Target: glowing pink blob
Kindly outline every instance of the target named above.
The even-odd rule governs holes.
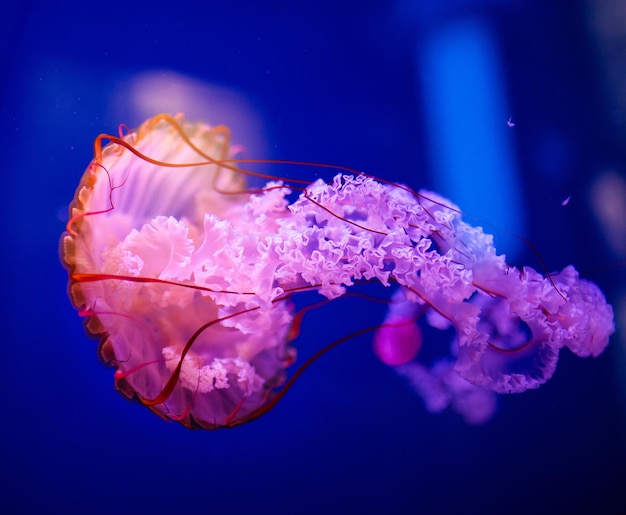
[[[373,344],[373,348],[374,352],[380,361],[388,365],[402,365],[412,360],[418,355],[422,342],[421,330],[411,318],[398,318],[386,324],[377,331],[374,337]]]

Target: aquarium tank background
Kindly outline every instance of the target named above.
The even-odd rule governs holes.
[[[4,9],[0,39],[3,178],[2,188],[4,350],[1,507],[8,513],[152,513],[229,511],[235,513],[503,513],[618,512],[624,508],[626,383],[624,379],[626,299],[625,59],[620,50],[626,37],[626,13],[618,1],[547,2],[512,0],[450,0],[434,3],[405,1],[340,3],[137,3],[89,7],[79,2],[18,2]],[[86,336],[67,294],[67,273],[59,262],[59,238],[69,220],[68,205],[93,154],[97,135],[125,133],[161,112],[230,127],[235,148],[245,158],[335,164],[414,189],[432,190],[460,206],[468,222],[494,235],[496,247],[514,267],[531,266],[542,273],[575,265],[583,277],[597,283],[614,309],[616,330],[606,350],[596,358],[581,359],[562,349],[555,375],[539,389],[496,397],[486,416],[468,420],[456,406],[424,403],[407,373],[382,363],[370,332],[349,339],[316,360],[271,411],[247,425],[216,431],[194,431],[162,420],[114,391],[114,371],[98,358],[97,341]],[[303,318],[296,344],[299,360],[307,360],[327,344],[385,320],[386,304],[355,296],[312,309]],[[334,172],[319,168],[264,163],[256,169],[262,173],[306,181],[331,180]],[[452,332],[424,331],[420,359],[432,364],[449,349]],[[312,295],[294,300],[302,308],[322,299]]]

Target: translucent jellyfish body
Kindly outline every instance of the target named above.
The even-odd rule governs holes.
[[[580,356],[599,355],[613,330],[613,313],[597,286],[581,279],[572,267],[547,277],[530,268],[514,269],[497,255],[490,236],[464,222],[458,208],[443,198],[363,175],[339,174],[330,182],[272,181],[255,190],[249,189],[241,162],[232,158],[228,129],[187,122],[183,118],[160,115],[144,123],[138,130],[117,138],[105,136],[97,138],[95,157],[82,178],[69,212],[71,217],[61,248],[62,259],[70,273],[70,298],[87,320],[87,330],[101,339],[100,351],[104,360],[114,366],[116,387],[126,396],[135,398],[166,419],[177,420],[187,426],[211,429],[248,422],[269,410],[285,391],[286,370],[297,358],[290,342],[300,322],[289,299],[303,290],[316,290],[329,301],[345,294],[355,282],[377,282],[397,289],[384,324],[379,327],[374,346],[380,358],[406,375],[429,406],[456,405],[469,422],[483,422],[492,411],[493,400],[475,389],[508,394],[539,386],[553,374],[560,348],[566,346]],[[418,318],[436,327],[454,326],[458,343],[450,360],[429,369],[412,361],[422,344]],[[302,193],[289,205],[290,188]]]

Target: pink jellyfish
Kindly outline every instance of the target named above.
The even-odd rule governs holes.
[[[61,257],[69,272],[69,290],[72,303],[86,319],[87,332],[100,338],[100,356],[115,368],[115,387],[128,398],[134,398],[162,417],[190,427],[213,429],[246,423],[269,411],[310,363],[342,339],[319,351],[287,380],[286,369],[297,360],[293,342],[306,309],[296,313],[291,299],[303,291],[315,290],[328,301],[348,294],[352,284],[375,282],[396,288],[386,321],[375,328],[376,355],[408,378],[433,410],[450,403],[469,421],[479,423],[489,416],[494,393],[510,393],[538,387],[553,375],[560,347],[566,346],[579,356],[597,356],[604,350],[613,331],[613,313],[599,288],[580,278],[573,267],[545,276],[530,268],[512,268],[496,252],[490,235],[465,223],[458,208],[439,196],[341,169],[331,182],[278,179],[242,169],[245,162],[232,156],[229,129],[188,122],[181,116],[159,115],[145,122],[139,129],[118,137],[102,135],[96,139],[94,158],[83,177],[70,208],[70,220],[61,242]],[[437,328],[454,326],[457,336],[450,361],[429,369],[415,363],[422,341],[418,318]],[[252,176],[269,180],[262,188],[250,189],[245,178]],[[299,190],[299,197],[290,204],[287,195]]]

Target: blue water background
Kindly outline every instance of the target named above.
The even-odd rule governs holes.
[[[89,4],[85,2],[18,2],[2,9],[0,41],[0,98],[2,329],[0,386],[0,512],[10,514],[317,513],[568,513],[577,508],[607,514],[612,503],[624,504],[625,421],[618,339],[599,359],[578,359],[565,350],[554,378],[539,390],[500,399],[496,416],[486,426],[467,426],[455,413],[430,414],[402,380],[374,358],[368,336],[349,341],[311,366],[276,409],[251,425],[214,432],[191,431],[164,421],[113,391],[113,370],[102,365],[66,293],[67,274],[58,261],[58,242],[77,183],[91,158],[93,139],[101,132],[116,134],[118,123],[137,126],[159,102],[133,97],[141,78],[163,84],[192,81],[192,91],[215,91],[215,98],[196,115],[190,92],[179,102],[189,117],[209,117],[212,104],[219,119],[206,121],[242,127],[240,140],[255,157],[337,163],[418,188],[439,189],[496,231],[496,240],[515,264],[542,267],[528,247],[498,226],[523,235],[539,249],[550,270],[573,263],[601,285],[614,303],[623,294],[624,268],[605,268],[620,261],[607,245],[587,199],[593,179],[608,167],[624,174],[621,114],[612,113],[585,3],[525,1],[321,2],[137,2]],[[342,300],[310,315],[298,344],[302,356],[385,315],[380,305]],[[279,170],[296,176],[317,171]],[[230,120],[228,105],[242,108]]]

